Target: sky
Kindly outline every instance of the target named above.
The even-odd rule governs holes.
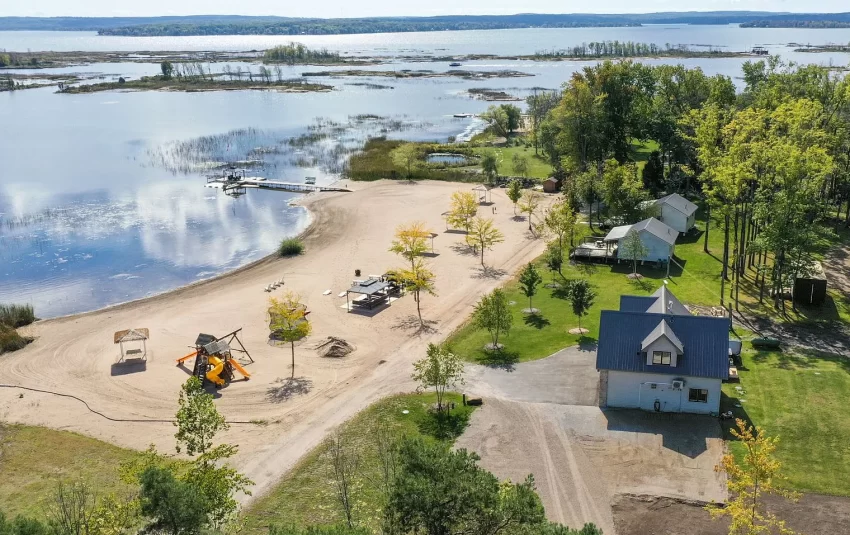
[[[148,0],[141,2],[134,0],[0,0],[0,16],[140,16],[214,14],[264,15],[331,18],[342,17],[457,15],[535,13],[641,13],[661,11],[755,10],[799,12],[831,12],[850,11],[849,0],[595,0],[591,2],[584,0],[431,0],[425,2],[416,2],[392,0],[248,0]]]

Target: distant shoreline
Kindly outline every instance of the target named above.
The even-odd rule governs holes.
[[[759,11],[709,11],[705,12],[670,12],[635,14],[595,14],[591,13],[551,14],[528,13],[508,15],[475,15],[364,17],[356,18],[306,18],[267,16],[207,15],[148,17],[0,17],[0,31],[9,30],[96,31],[101,35],[134,36],[280,35],[325,35],[393,33],[531,28],[638,27],[647,24],[685,24],[724,25],[733,24],[782,27],[808,25],[819,27],[850,24],[850,13],[798,13]]]

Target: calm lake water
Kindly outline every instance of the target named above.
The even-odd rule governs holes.
[[[453,118],[454,113],[479,113],[490,104],[470,98],[466,91],[473,87],[500,90],[523,97],[536,87],[555,88],[589,62],[476,61],[464,64],[464,69],[486,71],[510,69],[534,75],[530,77],[473,81],[450,78],[411,79],[326,77],[314,80],[336,87],[329,93],[293,94],[248,91],[199,93],[119,92],[78,95],[55,94],[53,87],[0,94],[0,123],[4,132],[0,153],[0,302],[31,302],[41,318],[89,310],[158,293],[227,271],[270,253],[282,237],[298,233],[310,222],[308,213],[289,204],[293,195],[256,190],[237,200],[205,187],[204,174],[217,172],[213,166],[238,160],[250,166],[248,174],[297,182],[314,175],[319,185],[335,181],[348,155],[370,135],[444,141],[451,136],[468,136],[482,128],[479,120]],[[850,54],[793,54],[787,43],[850,42],[850,30],[747,30],[729,26],[651,26],[638,28],[488,31],[298,37],[298,42],[360,55],[410,56],[477,53],[524,54],[602,39],[710,46],[741,50],[760,45],[799,61],[847,65]],[[88,32],[0,32],[0,50],[252,50],[290,41],[291,37],[241,36],[170,38],[100,37]],[[40,72],[94,73],[108,80],[123,76],[133,78],[158,72],[158,64],[95,64]],[[742,58],[671,61],[739,78]],[[396,61],[368,69],[416,69],[449,70],[448,64]],[[302,72],[333,69],[314,67],[286,67],[284,77],[300,77]]]

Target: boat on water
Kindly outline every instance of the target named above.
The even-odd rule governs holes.
[[[453,62],[448,65],[451,67],[458,67],[462,66],[462,64],[458,62]]]
[[[455,118],[471,118],[475,117],[473,113],[456,113],[452,115]]]
[[[314,185],[316,182],[316,177],[305,177],[305,184],[312,185]]]

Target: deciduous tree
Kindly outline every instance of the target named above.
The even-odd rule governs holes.
[[[786,490],[782,485],[784,478],[781,472],[781,464],[774,456],[778,438],[769,436],[759,427],[753,428],[741,419],[736,419],[736,428],[731,429],[732,435],[743,444],[746,453],[740,464],[731,453],[724,455],[716,471],[725,473],[729,497],[725,507],[708,506],[707,509],[714,518],[729,517],[731,521],[729,531],[729,535],[753,535],[771,533],[777,533],[783,535],[793,535],[793,531],[786,527],[785,522],[767,510],[763,499],[767,495],[776,495],[796,501],[798,497],[796,493]]]
[[[581,319],[589,310],[592,307],[596,297],[596,293],[592,288],[589,282],[583,279],[579,279],[571,282],[568,290],[572,311],[577,316],[580,331],[582,330],[581,323]]]
[[[642,260],[649,254],[649,250],[643,242],[639,233],[634,230],[629,230],[620,243],[618,251],[618,257],[622,259],[633,261],[633,275],[637,276],[637,262]]]
[[[413,364],[414,370],[411,378],[420,384],[421,389],[428,389],[433,388],[437,399],[437,408],[441,411],[444,407],[443,402],[447,391],[464,382],[463,376],[464,370],[464,363],[446,348],[430,343],[427,349],[426,356]]]
[[[510,181],[506,190],[506,194],[513,204],[514,210],[514,215],[516,215],[517,204],[521,198],[523,190],[521,181],[514,179]]]
[[[542,194],[533,190],[524,190],[521,200],[519,204],[519,208],[521,213],[527,214],[528,226],[528,231],[533,231],[533,216],[538,210],[542,201]]]
[[[475,306],[474,319],[474,323],[478,328],[485,329],[490,333],[492,341],[489,347],[498,351],[501,347],[499,340],[500,336],[509,332],[513,322],[513,316],[509,307],[507,297],[504,290],[497,288],[490,293],[483,296]]]
[[[528,158],[519,154],[514,154],[512,158],[512,168],[514,172],[518,175],[523,177],[527,177],[529,170],[529,162]]]
[[[269,310],[270,320],[270,328],[275,339],[290,344],[291,352],[292,378],[295,378],[295,358],[294,343],[308,336],[312,330],[312,326],[307,317],[307,307],[300,302],[300,296],[288,291],[281,299],[271,298]]]
[[[423,292],[432,295],[436,295],[435,286],[435,275],[428,267],[423,258],[415,258],[412,263],[411,267],[400,270],[395,273],[403,287],[408,291],[412,292],[417,306],[417,312],[421,327],[424,326],[421,310],[421,299]]]
[[[451,197],[451,207],[446,217],[448,224],[456,228],[462,228],[468,232],[472,219],[476,216],[478,209],[478,202],[475,196],[472,192],[464,191],[455,191]]]
[[[520,271],[518,282],[523,293],[529,300],[528,314],[534,314],[535,310],[532,306],[532,299],[535,294],[536,296],[537,288],[542,283],[542,278],[534,264],[530,262]]]
[[[420,221],[416,221],[409,223],[400,225],[396,228],[395,237],[389,250],[403,257],[410,263],[412,269],[414,260],[422,256],[428,249],[428,239],[432,234],[427,228],[426,224]]]
[[[498,175],[498,162],[496,156],[491,152],[486,152],[481,158],[481,165],[482,171],[486,179],[487,184],[494,184]]]
[[[504,242],[504,236],[500,230],[495,227],[492,219],[487,219],[480,217],[476,217],[471,223],[467,237],[467,242],[480,250],[480,257],[481,265],[484,266],[484,254],[485,250],[491,249],[495,244]]]
[[[227,430],[229,427],[224,418],[216,409],[213,396],[205,391],[200,380],[194,376],[187,379],[181,388],[178,400],[179,409],[176,414],[175,426],[178,430],[175,436],[177,442],[176,447],[178,453],[184,451],[191,456],[207,452],[212,446],[214,436],[220,431]]]

